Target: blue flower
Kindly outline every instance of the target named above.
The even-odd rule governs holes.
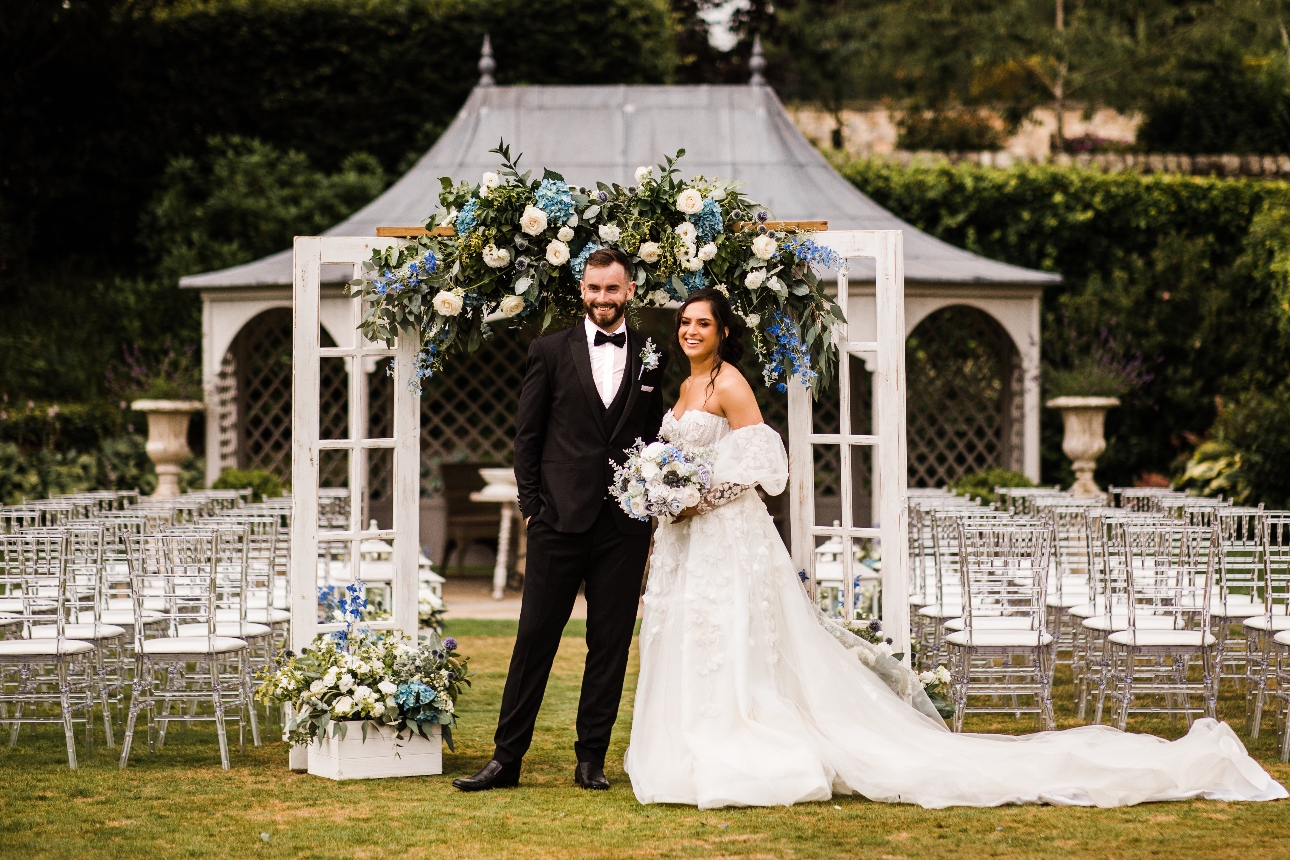
[[[544,178],[536,191],[535,205],[546,213],[549,223],[553,225],[564,224],[574,212],[574,200],[566,182]]]
[[[397,688],[395,696],[396,702],[402,710],[406,712],[425,704],[433,702],[435,695],[434,689],[419,681],[413,681],[401,685]]]
[[[702,208],[698,213],[688,216],[688,220],[695,226],[697,235],[697,243],[701,245],[712,241],[724,232],[724,227],[719,204],[710,197],[704,199]]]
[[[810,357],[800,338],[797,327],[792,320],[784,315],[782,311],[776,310],[765,330],[773,341],[769,358],[763,365],[763,376],[766,386],[770,385],[781,378],[799,377],[803,383],[809,383],[817,374],[810,368]],[[781,392],[787,389],[783,381],[774,386]]]
[[[575,281],[581,282],[584,273],[586,261],[590,254],[597,250],[601,249],[602,246],[594,242],[588,242],[581,252],[570,261],[570,269]]]
[[[688,294],[707,287],[708,282],[703,270],[687,273],[681,277],[681,281],[685,286]]]
[[[474,228],[477,224],[477,217],[478,201],[472,198],[464,205],[458,213],[454,224],[457,235],[464,235]]]
[[[446,637],[442,643],[446,652],[451,652],[456,650],[458,644],[454,637]]]
[[[832,249],[821,245],[808,238],[791,237],[781,246],[781,251],[786,250],[790,252],[801,261],[836,270],[842,269],[845,265],[844,259]]]

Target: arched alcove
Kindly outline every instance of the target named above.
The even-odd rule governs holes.
[[[1011,336],[997,320],[983,310],[966,305],[949,305],[929,314],[920,321],[907,338],[906,351],[909,476],[910,486],[943,486],[967,474],[994,466],[1020,471],[1024,468],[1024,374],[1021,356]]]

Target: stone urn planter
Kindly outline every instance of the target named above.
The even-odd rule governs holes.
[[[1047,402],[1048,407],[1062,410],[1064,425],[1063,451],[1071,461],[1076,480],[1070,489],[1076,497],[1095,497],[1103,492],[1094,482],[1093,475],[1097,459],[1105,450],[1104,425],[1106,413],[1110,408],[1120,405],[1119,399],[1112,397],[1068,396],[1053,399]]]
[[[191,453],[187,443],[188,428],[192,415],[205,410],[204,404],[198,401],[160,400],[136,400],[131,405],[131,409],[147,414],[149,431],[146,446],[146,452],[155,465],[158,478],[158,486],[153,496],[159,498],[179,496],[178,476],[181,470],[180,465]]]

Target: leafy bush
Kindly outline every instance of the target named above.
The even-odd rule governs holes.
[[[52,495],[102,489],[136,489],[146,496],[156,490],[157,481],[154,466],[146,454],[144,437],[137,434],[127,434],[106,439],[89,452],[43,448],[26,453],[14,442],[0,441],[0,504],[16,504],[25,500],[46,498]],[[190,458],[184,465],[180,477],[181,491],[202,486],[204,465],[200,458]]]
[[[896,145],[898,149],[963,152],[998,151],[1006,144],[1004,134],[989,117],[979,112],[963,110],[925,113],[920,111],[906,111],[896,123],[898,134]]]
[[[981,499],[987,504],[993,504],[999,500],[994,491],[996,487],[1034,487],[1035,483],[1022,473],[999,468],[991,468],[966,475],[950,487],[956,492],[969,497]]]
[[[1238,400],[1243,392],[1268,390],[1290,375],[1290,185],[1276,181],[1123,173],[1104,174],[1080,169],[1027,165],[1008,170],[946,165],[902,167],[880,159],[840,165],[855,186],[902,218],[948,242],[998,260],[1063,274],[1064,283],[1046,289],[1043,299],[1045,352],[1070,329],[1096,332],[1105,327],[1140,353],[1153,377],[1107,417],[1108,449],[1101,459],[1097,480],[1127,486],[1145,472],[1168,473],[1187,433],[1204,437],[1215,417],[1215,396]],[[1061,450],[1062,422],[1055,410],[1043,410],[1041,440],[1042,473],[1046,483],[1058,480],[1068,466]]]
[[[1176,484],[1179,488],[1194,490],[1209,496],[1222,494],[1241,504],[1263,504],[1272,509],[1290,509],[1290,380],[1269,391],[1250,391],[1231,402],[1222,404],[1212,429],[1212,439],[1197,446]]]
[[[212,489],[252,489],[252,501],[258,502],[265,498],[279,497],[283,495],[284,489],[281,481],[275,474],[261,469],[242,470],[225,467],[212,485]]]

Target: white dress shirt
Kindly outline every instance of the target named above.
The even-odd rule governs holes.
[[[618,391],[627,362],[627,346],[617,347],[609,343],[603,343],[598,346],[594,345],[596,333],[602,330],[588,318],[583,317],[589,351],[593,378],[603,403],[608,408]],[[620,320],[618,327],[607,335],[626,331],[626,318]]]

